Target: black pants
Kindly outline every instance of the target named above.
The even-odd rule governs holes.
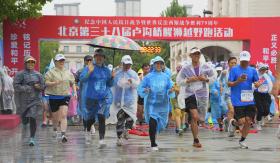
[[[271,97],[268,93],[264,93],[254,92],[254,96],[257,109],[257,121],[261,121],[261,120],[263,116],[267,116],[269,114],[270,110],[270,105],[272,101],[271,102]]]
[[[105,116],[100,114],[98,114],[99,130],[99,136],[100,140],[104,139],[105,135]],[[91,130],[91,126],[95,123],[95,118],[93,118],[86,121],[86,130],[89,132]]]
[[[132,129],[134,121],[133,120],[128,114],[121,109],[117,114],[117,117],[118,121],[116,127],[117,135],[119,139],[123,133],[125,129]]]
[[[157,121],[155,119],[151,118],[150,117],[149,124],[149,134],[151,143],[151,147],[155,147],[157,146],[156,141],[157,126]]]

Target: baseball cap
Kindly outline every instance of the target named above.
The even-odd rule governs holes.
[[[100,48],[99,48],[95,50],[94,55],[101,55],[105,57],[104,51]]]
[[[24,59],[24,61],[25,63],[29,61],[33,61],[36,62],[36,59],[33,57],[29,55],[30,56],[26,56]]]
[[[132,66],[133,62],[130,56],[128,55],[126,55],[122,57],[121,62],[121,63],[126,64],[131,64]]]
[[[64,60],[66,59],[64,55],[62,54],[57,54],[55,57],[55,61]]]
[[[193,47],[190,52],[192,54],[197,52],[201,53],[200,49],[196,47]]]
[[[249,52],[247,51],[243,51],[241,52],[240,53],[240,61],[250,61],[251,56]]]

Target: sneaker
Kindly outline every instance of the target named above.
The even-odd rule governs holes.
[[[176,135],[177,134],[179,133],[179,129],[177,127],[175,130]]]
[[[35,145],[35,141],[34,138],[30,138],[29,145],[30,146],[34,146]]]
[[[239,141],[240,148],[244,149],[248,149],[248,147],[246,143],[244,142],[246,141]]]
[[[62,138],[62,143],[66,143],[68,141],[66,136],[64,135],[62,135],[61,140]]]
[[[106,146],[106,144],[104,140],[104,139],[100,140],[99,141],[99,148],[102,148]]]
[[[259,121],[258,121],[256,125],[256,129],[259,131],[263,130],[262,129],[262,125],[260,124],[263,122]]]
[[[228,123],[228,118],[227,117],[223,119],[223,125],[224,123],[223,128],[223,130],[226,132],[228,132],[229,122]]]
[[[193,146],[193,147],[200,148],[203,146],[199,143],[195,143],[194,141]]]
[[[122,138],[118,138],[117,140],[117,144],[116,142],[117,146],[122,146],[123,145],[123,141]]]
[[[95,128],[95,126],[93,124],[91,127],[91,135],[94,135],[96,131]]]
[[[271,122],[273,120],[271,116],[272,115],[268,115],[266,118],[268,122]]]
[[[178,135],[181,136],[183,135],[184,130],[183,129],[179,129],[178,131]]]
[[[129,139],[129,134],[128,130],[125,130],[123,133],[123,138],[127,140]]]
[[[154,146],[156,147],[151,147],[151,151],[158,151],[159,150],[158,146]]]
[[[229,121],[228,130],[228,136],[230,137],[234,137],[235,130],[236,130],[235,126],[232,125],[232,123],[236,120],[232,119]]]
[[[87,144],[91,144],[91,133],[90,132],[86,132],[85,135],[85,143]]]
[[[48,127],[47,126],[47,123],[42,123],[41,127],[44,128]]]

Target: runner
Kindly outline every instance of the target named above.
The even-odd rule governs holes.
[[[36,61],[32,56],[29,56],[25,57],[24,62],[25,69],[17,73],[14,79],[14,89],[16,93],[18,99],[17,108],[17,113],[21,115],[23,118],[27,118],[29,120],[30,124],[30,137],[29,146],[34,146],[35,144],[35,135],[37,126],[36,119],[37,118],[40,111],[42,111],[42,92],[44,88],[44,81],[42,75],[38,72],[34,70],[35,65]]]
[[[45,77],[47,88],[46,86],[45,92],[49,97],[49,101],[50,107],[52,114],[54,137],[59,138],[61,133],[61,139],[62,143],[66,143],[68,140],[66,136],[67,124],[67,119],[68,105],[70,98],[70,91],[69,91],[72,84],[73,90],[73,95],[76,99],[77,97],[74,75],[71,72],[64,68],[65,59],[66,59],[64,55],[62,54],[57,54],[55,57],[55,67],[51,69],[46,73]]]
[[[136,121],[137,101],[137,86],[139,85],[140,81],[139,77],[135,71],[131,69],[133,62],[130,56],[126,55],[122,57],[121,63],[123,64],[122,69],[116,73],[114,81],[114,85],[113,89],[114,95],[114,106],[117,111],[117,120],[116,130],[118,139],[117,140],[117,145],[122,147],[123,143],[123,138],[128,139],[128,132],[131,128],[132,130],[133,125]]]
[[[151,144],[151,151],[158,151],[158,146],[156,142],[156,134],[160,131],[166,127],[168,121],[170,97],[174,97],[173,88],[172,89],[173,84],[170,78],[163,72],[162,73],[164,61],[161,57],[158,56],[153,59],[154,63],[154,67],[152,72],[151,72],[146,76],[144,78],[140,84],[138,88],[138,93],[144,100],[144,111],[146,123],[149,123],[149,132]]]
[[[227,133],[228,130],[228,135],[229,137],[233,137],[235,132],[236,127],[238,126],[236,121],[234,118],[234,109],[231,100],[230,92],[231,92],[230,88],[228,85],[228,80],[230,71],[232,68],[232,67],[236,66],[237,62],[237,58],[235,57],[230,57],[228,60],[228,66],[229,66],[228,70],[223,71],[221,76],[220,81],[222,84],[222,85],[224,92],[224,100],[226,103],[228,110],[227,116],[223,121],[224,125],[224,129]]]
[[[85,97],[86,108],[85,112],[85,116],[87,131],[86,136],[85,134],[87,144],[91,142],[91,138],[90,131],[92,126],[96,121],[96,117],[98,118],[99,128],[99,148],[106,146],[104,140],[106,127],[105,129],[105,119],[109,117],[109,110],[112,103],[112,95],[111,88],[113,84],[114,73],[110,71],[104,63],[105,59],[105,55],[102,49],[96,49],[94,53],[94,57],[95,63],[89,62],[87,67],[83,70],[80,76],[80,80],[87,83],[87,90],[84,91],[85,95],[81,95],[81,97]]]
[[[256,126],[258,131],[262,130],[262,126],[264,125],[264,118],[268,116],[270,111],[271,98],[269,93],[271,92],[273,84],[272,83],[271,79],[267,73],[267,67],[265,64],[261,63],[259,64],[258,65],[258,75],[261,82],[261,83],[260,87],[255,90],[254,93],[254,97],[257,109],[257,124]]]
[[[209,64],[200,62],[201,53],[197,46],[191,49],[190,57],[191,57],[193,63],[184,65],[178,75],[176,80],[179,85],[186,87],[185,92],[181,95],[185,98],[186,112],[189,114],[191,122],[191,127],[194,140],[193,145],[194,147],[201,148],[202,146],[198,138],[198,122],[199,120],[203,122],[205,121],[206,112],[208,108],[209,94],[209,88],[208,83],[213,83],[216,79],[216,75],[214,71]]]
[[[255,69],[249,66],[250,57],[251,57],[250,53],[247,51],[242,51],[240,54],[240,65],[238,65],[232,68],[229,75],[229,80],[228,84],[231,89],[231,98],[234,109],[235,116],[238,121],[238,124],[241,130],[241,137],[239,141],[239,144],[241,148],[247,149],[248,147],[246,143],[245,144],[245,140],[248,134],[251,123],[254,118],[256,113],[256,109],[254,100],[252,84],[254,84],[257,89],[260,85],[260,84],[257,72]]]
[[[138,99],[137,104],[138,104],[137,109],[137,118],[140,125],[141,125],[145,122],[144,115],[144,99],[139,96],[138,95]],[[142,81],[145,76],[150,72],[150,65],[146,63],[145,62],[142,66],[141,70],[143,71],[142,75],[139,77],[141,81]]]

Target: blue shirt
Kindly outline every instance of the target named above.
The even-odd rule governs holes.
[[[240,106],[244,106],[253,105],[255,104],[254,101],[244,102],[241,101],[241,93],[243,93],[246,91],[252,91],[253,93],[252,84],[255,82],[259,80],[257,72],[253,67],[242,68],[239,64],[231,69],[229,76],[229,82],[233,82],[237,80],[242,74],[246,74],[247,76],[247,80],[238,84],[238,85],[231,87],[231,98],[233,106],[237,107]]]

